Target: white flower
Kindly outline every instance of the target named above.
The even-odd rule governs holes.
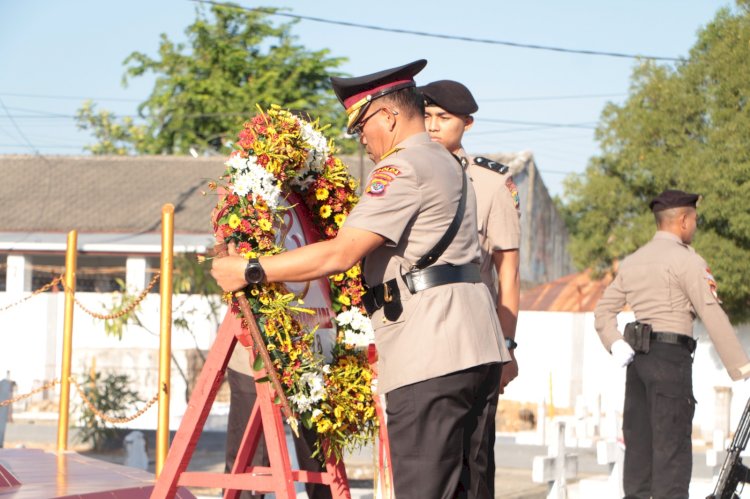
[[[327,159],[330,152],[327,139],[309,123],[298,118],[297,119],[300,125],[301,135],[302,140],[306,142],[309,147],[308,152],[308,156],[306,160],[306,168],[318,169]],[[305,171],[300,173],[307,173]]]
[[[253,156],[253,161],[247,160],[245,165],[246,169],[239,171],[233,176],[232,189],[234,193],[240,196],[246,196],[249,192],[255,197],[261,197],[271,209],[275,209],[278,205],[281,193],[278,182],[272,173],[255,163]]]
[[[369,336],[365,334],[356,333],[352,331],[345,331],[344,342],[349,345],[359,348],[363,348],[368,346],[371,342]]]
[[[245,171],[253,165],[257,164],[257,158],[254,156],[249,156],[248,158],[244,158],[237,154],[231,156],[229,160],[225,162],[225,165],[239,172]]]
[[[374,329],[369,318],[361,313],[358,309],[351,309],[336,316],[336,321],[340,329],[344,330],[344,343],[358,347],[365,347],[374,341]]]
[[[335,319],[338,325],[345,326],[350,324],[352,320],[352,312],[353,311],[349,310],[348,311],[342,312],[337,315]]]

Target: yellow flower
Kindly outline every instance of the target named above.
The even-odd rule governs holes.
[[[349,297],[343,294],[338,297],[338,301],[343,304],[343,305],[348,306],[351,304],[351,301]]]
[[[323,419],[317,423],[317,432],[320,433],[324,433],[332,427],[331,423],[328,419]]]
[[[230,215],[228,223],[231,228],[235,229],[240,225],[241,221],[241,219],[235,214],[231,214],[233,215]]]
[[[333,280],[336,282],[341,282],[344,278],[345,277],[344,273],[340,273],[333,276]]]
[[[264,231],[268,231],[271,229],[272,225],[270,221],[266,219],[260,219],[258,223],[259,227]]]
[[[329,196],[329,191],[325,188],[318,188],[316,191],[316,199],[321,201],[327,199]]]
[[[330,217],[332,211],[330,206],[326,205],[325,205],[320,208],[319,213],[322,218],[326,218]]]
[[[355,266],[348,270],[346,272],[347,277],[352,278],[352,279],[357,277],[360,273],[359,266]]]
[[[337,226],[340,227],[342,226],[346,218],[346,215],[339,213],[334,216],[334,220]]]

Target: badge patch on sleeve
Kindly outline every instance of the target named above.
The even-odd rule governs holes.
[[[507,176],[506,185],[510,193],[514,203],[515,209],[520,209],[520,200],[517,187],[513,180],[511,176]]]
[[[369,196],[380,196],[384,194],[387,188],[394,179],[401,173],[400,170],[392,166],[385,166],[376,169],[372,173],[365,191]]]
[[[711,272],[710,268],[706,267],[704,274],[704,277],[706,281],[713,296],[720,302],[718,295],[717,290],[717,285],[715,280]]]

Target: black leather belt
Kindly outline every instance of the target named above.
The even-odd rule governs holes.
[[[407,287],[412,294],[434,287],[447,284],[464,282],[471,283],[482,282],[478,264],[470,264],[459,266],[445,264],[408,272],[402,276]],[[384,307],[388,308],[388,304],[400,303],[400,295],[398,284],[395,278],[378,285],[369,288],[362,298],[364,306],[370,315],[379,309]]]
[[[696,350],[697,343],[695,339],[687,335],[669,332],[651,332],[650,339],[653,342],[683,345],[692,353]]]
[[[446,264],[444,265],[431,266],[420,270],[412,270],[403,275],[404,280],[410,292],[414,293],[445,284],[466,282],[467,283],[477,283],[482,281],[478,264],[469,264],[457,266]]]

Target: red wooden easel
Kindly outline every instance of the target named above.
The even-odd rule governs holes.
[[[235,344],[238,340],[248,350],[252,366],[254,359],[251,337],[242,328],[240,320],[228,311],[206,360],[190,399],[187,409],[172,443],[164,466],[151,495],[152,499],[170,499],[174,497],[179,486],[217,488],[225,489],[224,498],[237,499],[241,490],[254,490],[260,492],[274,492],[278,499],[296,498],[294,482],[317,483],[330,486],[333,499],[351,499],[343,462],[336,463],[331,457],[326,463],[326,472],[314,472],[292,469],[280,409],[273,403],[270,383],[256,383],[257,400],[250,417],[231,473],[187,472],[187,468],[218,390],[224,378],[224,373]],[[270,466],[251,466],[250,463],[261,437],[265,438]],[[256,380],[265,376],[265,372],[261,371],[254,374]]]

